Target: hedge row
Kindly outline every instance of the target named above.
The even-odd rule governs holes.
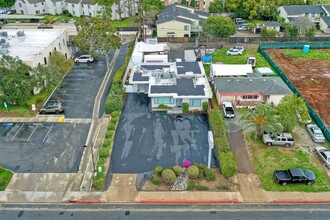
[[[208,111],[209,117],[210,124],[213,132],[213,133],[215,145],[216,145],[219,158],[220,162],[220,171],[225,177],[229,177],[234,176],[237,172],[238,168],[237,163],[237,159],[230,149],[226,134],[226,128],[222,113],[219,109],[212,109]]]
[[[116,73],[113,79],[113,81],[120,81],[122,80],[124,75],[130,59],[131,55],[132,54],[135,42],[136,41],[132,41],[129,46],[128,51],[126,56],[125,61],[123,65]]]

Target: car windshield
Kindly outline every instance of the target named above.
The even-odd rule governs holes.
[[[323,136],[323,134],[321,133],[315,133],[314,135],[315,137],[319,137],[322,138]]]

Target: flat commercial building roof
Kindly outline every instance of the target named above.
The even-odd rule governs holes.
[[[52,29],[32,30],[23,30],[25,35],[22,37],[17,37],[17,32],[22,30],[13,30],[5,29],[0,31],[1,32],[7,32],[9,37],[5,37],[5,41],[9,43],[8,51],[8,55],[14,57],[19,57],[23,61],[33,61],[35,56],[36,56],[43,52],[47,48],[61,35],[65,32],[65,30],[55,29],[57,30]],[[58,45],[54,45],[54,47]]]

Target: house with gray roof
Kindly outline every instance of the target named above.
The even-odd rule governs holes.
[[[266,21],[262,23],[261,28],[267,28],[269,30],[275,30],[279,32],[280,30],[281,24],[279,22],[273,21]]]
[[[329,12],[330,6],[328,5],[286,5],[276,8],[279,12],[279,16],[285,19],[286,22],[290,22],[290,18],[305,17],[309,18],[309,20],[316,24],[319,24],[320,20],[320,18],[324,16],[328,16],[330,11]]]
[[[249,77],[243,78],[226,77],[222,78],[214,78],[214,88],[216,93],[216,97],[219,105],[224,101],[228,101],[234,104],[235,107],[241,107],[250,106],[256,103],[263,103],[275,105],[275,106],[279,104],[280,100],[285,96],[292,93],[288,87],[280,77]]]
[[[203,102],[207,102],[212,96],[212,91],[208,82],[203,66],[201,62],[170,62],[168,63],[144,63],[133,67],[129,77],[129,83],[132,88],[130,92],[148,94],[148,96],[151,100],[151,106],[153,110],[157,109],[161,106],[166,106],[171,109],[182,109],[182,103],[189,103],[189,110],[202,110]]]
[[[156,24],[157,28],[157,33],[158,37],[191,37],[192,34],[200,32],[203,24],[210,15],[207,13],[195,11],[197,10],[192,7],[176,3],[176,4],[169,5],[162,10],[157,16]]]
[[[330,16],[326,16],[328,17],[322,17],[320,20],[319,27],[320,25],[320,30],[324,31],[326,33],[330,34]]]

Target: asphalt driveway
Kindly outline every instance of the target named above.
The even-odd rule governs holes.
[[[0,126],[0,165],[13,171],[19,173],[77,173],[83,151],[83,147],[85,143],[90,124],[62,123],[2,123]]]
[[[208,150],[208,133],[209,127],[206,115],[171,115],[160,112],[149,112],[149,98],[145,95],[131,94],[127,94],[125,104],[115,136],[111,162],[111,168],[110,173],[143,173],[153,170],[156,166],[171,167],[175,165],[181,165],[184,160],[189,160],[193,162],[207,164]]]
[[[66,118],[91,118],[93,111],[94,101],[104,77],[106,72],[106,58],[103,56],[93,63],[88,64],[84,63],[76,64],[70,72],[65,76],[64,81],[61,87],[56,90],[49,100],[49,102],[55,102],[58,100],[60,100],[65,111],[64,113]],[[114,54],[114,50],[110,50],[109,55],[109,59],[111,60]]]

